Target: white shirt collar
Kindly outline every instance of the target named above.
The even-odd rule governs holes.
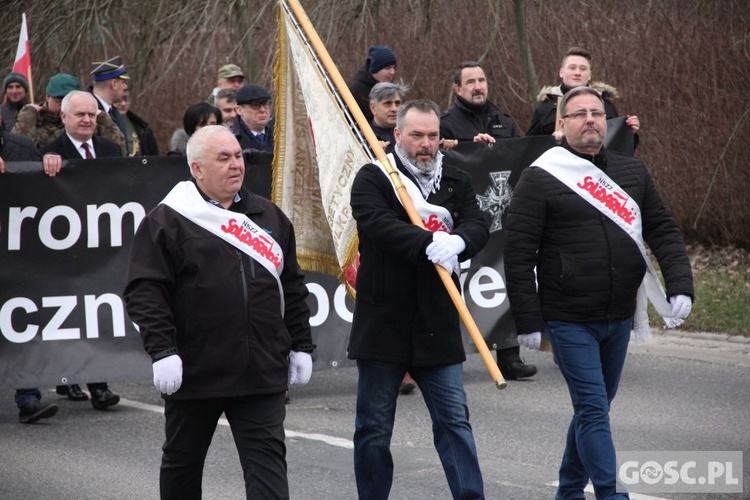
[[[84,143],[76,139],[66,132],[69,138],[81,156],[81,157],[85,159],[85,151],[80,146]],[[96,159],[96,154],[93,142],[90,138],[86,143],[88,144],[92,156]]]

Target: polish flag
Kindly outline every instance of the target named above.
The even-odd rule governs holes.
[[[22,19],[22,25],[14,64],[13,68],[13,72],[17,72],[23,75],[29,83],[29,102],[33,102],[33,96],[31,70],[31,61],[26,16],[23,12]]]

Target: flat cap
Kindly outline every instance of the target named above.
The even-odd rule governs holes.
[[[245,85],[238,90],[236,94],[236,105],[248,104],[254,101],[266,101],[271,99],[271,97],[267,91],[263,87],[253,84],[249,85]]]
[[[126,74],[126,70],[120,57],[117,56],[104,61],[92,63],[90,72],[95,82],[110,80],[115,78],[126,79],[131,78]]]

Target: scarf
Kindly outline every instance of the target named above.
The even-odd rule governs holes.
[[[440,152],[437,153],[435,166],[431,171],[424,170],[416,166],[408,159],[406,154],[396,144],[394,150],[408,172],[412,174],[416,181],[422,195],[426,200],[431,193],[436,193],[440,188],[440,182],[442,178],[442,166],[443,154]]]

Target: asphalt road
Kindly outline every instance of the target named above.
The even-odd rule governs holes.
[[[19,425],[10,390],[0,410],[0,500],[49,498],[85,500],[158,498],[158,473],[164,429],[160,398],[150,383],[112,383],[112,388],[124,398],[121,404],[105,412],[94,411],[88,403],[73,403],[48,392],[45,399],[58,401],[60,409],[56,416],[32,425]],[[750,372],[750,344],[711,336],[660,336],[646,348],[631,347],[621,385],[610,416],[618,450],[684,451],[744,451],[744,494],[651,494],[633,499],[729,499],[750,498]],[[564,382],[549,353],[525,352],[526,359],[539,367],[540,373],[530,381],[511,381],[505,391],[496,390],[478,355],[471,355],[465,366],[465,382],[487,499],[554,499],[557,472],[571,410]],[[348,367],[315,372],[310,385],[293,389],[286,420],[290,487],[292,499],[356,499],[352,462],[352,436],[356,390],[356,368]],[[400,397],[392,448],[396,469],[391,499],[449,499],[450,494],[432,442],[430,420],[418,390],[412,395]],[[203,497],[207,499],[244,499],[242,475],[229,428],[224,423],[218,426],[204,471]]]

